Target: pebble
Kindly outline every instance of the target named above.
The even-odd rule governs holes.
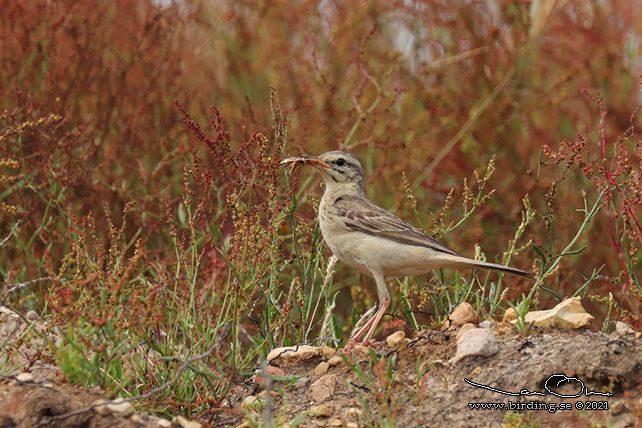
[[[506,310],[503,317],[503,322],[508,323],[512,321],[517,319],[517,315],[515,309],[511,307]]]
[[[284,376],[285,372],[281,369],[277,367],[273,366],[267,366],[266,369],[267,377],[272,376]],[[263,371],[260,369],[256,371],[255,382],[261,387],[265,387],[266,379],[263,375],[262,377]]]
[[[268,362],[272,363],[273,361],[278,360],[285,364],[292,364],[318,356],[321,354],[320,348],[307,345],[301,345],[297,346],[276,348],[269,353],[267,357]]]
[[[241,405],[243,409],[248,409],[255,408],[263,406],[262,405],[261,401],[255,396],[254,395],[250,395],[246,397],[245,397]]]
[[[458,327],[463,325],[467,323],[471,323],[474,321],[475,317],[474,311],[471,305],[467,302],[463,302],[448,317],[451,323],[450,326],[453,327]]]
[[[399,345],[400,343],[404,342],[405,336],[405,332],[403,331],[398,331],[386,337],[386,343],[391,347],[395,347]]]
[[[630,334],[634,334],[635,332],[629,325],[623,322],[619,321],[617,321],[615,325],[616,332],[617,332],[620,337],[624,337]]]
[[[40,317],[37,312],[33,311],[35,310],[30,310],[26,313],[25,318],[28,320],[33,322],[40,318]]]
[[[185,418],[181,416],[177,416],[173,418],[172,422],[178,423],[181,428],[201,428],[202,424],[201,424],[197,422],[189,421]]]
[[[16,376],[16,380],[22,383],[29,383],[34,382],[34,378],[33,374],[24,372],[22,373],[21,373]]]
[[[479,322],[479,327],[482,328],[488,329],[490,328],[492,324],[490,320],[485,320],[480,323]]]
[[[325,403],[327,404],[323,404],[316,406],[310,407],[310,411],[315,413],[314,417],[318,418],[323,417],[331,417],[334,412],[334,406],[329,403]]]
[[[336,387],[337,379],[337,375],[333,374],[329,374],[322,377],[311,385],[309,389],[309,393],[312,399],[316,402],[321,402],[327,398],[331,397],[334,393]]]
[[[322,362],[314,369],[314,373],[319,376],[324,375],[328,370],[329,366],[330,366],[328,362]]]
[[[362,413],[363,412],[359,409],[355,407],[350,407],[348,410],[348,415],[354,417],[359,417]]]
[[[332,348],[327,346],[323,346],[321,349],[321,355],[327,360],[328,360],[337,354],[337,352],[336,350]]]
[[[333,367],[343,363],[343,359],[340,355],[336,355],[329,359],[328,363],[330,367]]]

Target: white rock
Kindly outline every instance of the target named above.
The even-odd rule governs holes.
[[[22,383],[29,383],[34,382],[34,378],[33,374],[24,372],[19,374],[15,377],[17,379],[16,380]]]
[[[278,359],[285,364],[292,364],[321,355],[321,351],[320,348],[307,345],[300,345],[298,346],[275,348],[268,354],[267,359],[269,363],[272,363]]]
[[[111,412],[113,414],[117,416],[128,417],[134,413],[135,409],[131,402],[124,402],[118,399],[107,405]]]
[[[470,323],[465,323],[467,324],[462,325],[456,335],[456,339],[458,339],[465,333],[469,330],[476,328],[474,324]]]
[[[635,332],[629,325],[623,322],[619,321],[617,321],[615,327],[616,331],[620,337],[624,337],[630,334],[634,334]]]
[[[496,354],[499,350],[499,345],[495,336],[491,330],[487,329],[480,329],[477,328],[466,331],[457,341],[457,349],[455,357],[450,361],[453,365],[466,357],[471,356],[488,356]]]
[[[492,324],[490,320],[485,320],[480,323],[479,322],[479,327],[482,328],[488,329],[490,328]]]
[[[568,329],[574,329],[589,326],[594,318],[586,312],[582,306],[580,297],[573,297],[560,303],[552,309],[540,311],[532,311],[526,314],[525,319],[526,323],[533,323],[534,326],[543,328],[550,327],[558,327]],[[516,324],[518,320],[513,320],[512,323]]]
[[[101,399],[96,401],[93,403],[105,403],[95,407],[92,409],[97,413],[101,415],[107,415],[112,414],[117,416],[128,417],[133,414],[135,410],[133,405],[129,402],[121,399],[117,399],[110,402]]]

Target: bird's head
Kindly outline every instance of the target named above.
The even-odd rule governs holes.
[[[294,168],[300,164],[313,166],[318,170],[324,179],[327,189],[338,185],[351,187],[354,186],[363,192],[363,168],[358,158],[352,154],[341,151],[331,151],[318,156],[309,156],[289,158],[284,160],[281,164],[291,164]]]

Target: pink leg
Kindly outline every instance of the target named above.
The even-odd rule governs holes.
[[[367,346],[375,331],[380,321],[386,310],[390,304],[390,298],[381,301],[380,306],[371,323],[371,326],[365,338],[362,343],[362,345]]]
[[[346,345],[343,350],[348,351],[358,344],[358,340],[368,329],[368,332],[365,338],[361,343],[361,345],[367,346],[371,345],[370,341],[381,319],[384,314],[390,303],[390,299],[386,298],[381,301],[378,309],[374,316],[356,333],[352,337]]]

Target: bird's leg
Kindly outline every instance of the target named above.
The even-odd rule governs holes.
[[[390,302],[390,297],[380,301],[379,309],[371,320],[369,324],[371,324],[368,332],[366,336],[361,344],[365,346],[370,345],[370,341],[380,321],[386,310],[389,306]]]
[[[367,346],[371,345],[370,341],[381,319],[390,303],[390,295],[383,276],[380,272],[372,270],[373,276],[376,282],[379,299],[380,300],[378,309],[374,316],[356,333],[352,337],[345,346],[343,350],[347,351],[351,349],[356,345],[358,340],[364,333],[367,329],[367,335],[361,343],[362,345]]]
[[[342,350],[347,351],[351,350],[354,346],[358,344],[359,338],[369,329],[375,318],[376,314],[372,317],[356,332],[356,333],[352,335],[350,339]]]

